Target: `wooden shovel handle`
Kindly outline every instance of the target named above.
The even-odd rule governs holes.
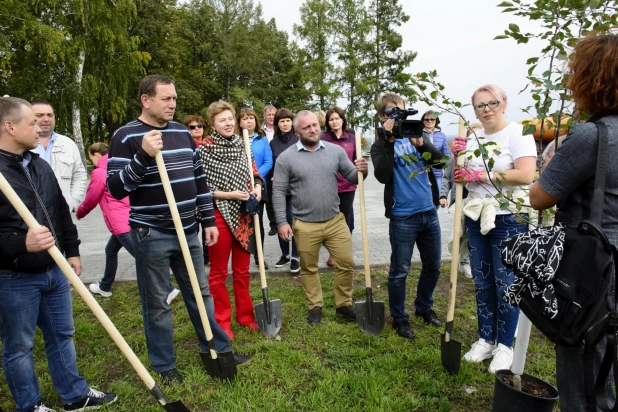
[[[155,386],[155,382],[134,352],[132,350],[110,319],[74,271],[64,256],[56,246],[52,246],[48,251],[51,256],[67,278],[73,287],[82,298],[98,320],[102,325],[127,359],[136,371],[146,386],[151,389]],[[0,172],[0,189],[22,218],[26,223],[30,229],[35,229],[41,226],[33,216],[2,174]]]
[[[258,264],[260,273],[261,287],[263,289],[267,287],[267,283],[266,278],[264,264],[261,236],[259,214],[253,215],[254,225],[254,230],[255,234],[258,258]],[[250,146],[249,145],[249,138],[247,129],[243,129],[243,139],[245,151],[247,158],[248,166],[251,182],[251,189],[255,187],[253,171],[253,165]]]
[[[155,159],[166,197],[172,216],[174,224],[181,248],[186,267],[188,271],[189,276],[193,292],[195,296],[198,309],[205,333],[207,341],[212,340],[213,336],[199,284],[184,231],[184,230],[175,199],[164,161],[161,151],[156,154]],[[210,349],[211,359],[217,359],[217,354],[215,350]]]
[[[370,266],[368,244],[366,213],[365,204],[364,181],[363,172],[357,172],[358,180],[358,187],[360,207],[361,227],[363,251],[364,269],[366,288],[371,288],[371,283]],[[361,131],[356,131],[356,156],[357,160],[362,159]]]
[[[459,261],[459,253],[461,226],[462,222],[463,194],[464,183],[456,183],[456,194],[454,218],[453,239],[451,257],[450,284],[448,302],[447,323],[453,321],[455,308],[457,281]],[[458,136],[465,136],[465,126],[463,118],[459,118],[459,127]],[[465,159],[464,153],[459,153],[457,157],[457,166],[463,166]],[[447,327],[445,334],[445,341],[450,342],[450,335]]]

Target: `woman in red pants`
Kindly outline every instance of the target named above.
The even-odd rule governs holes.
[[[254,316],[252,301],[249,292],[249,276],[250,256],[256,253],[256,243],[252,215],[243,211],[245,204],[253,194],[256,208],[260,198],[263,182],[254,161],[252,165],[252,173],[255,180],[255,187],[251,189],[251,177],[242,138],[235,131],[234,108],[228,102],[214,102],[207,108],[207,119],[213,132],[203,140],[198,150],[202,160],[207,182],[213,197],[217,227],[219,232],[218,243],[209,247],[210,263],[209,283],[215,306],[215,318],[231,339],[235,336],[231,329],[231,305],[226,283],[228,272],[228,264],[231,254],[234,297],[237,323],[255,330],[259,329]]]

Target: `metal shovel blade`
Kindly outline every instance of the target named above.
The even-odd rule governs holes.
[[[376,335],[380,334],[384,327],[385,323],[385,308],[384,301],[373,301],[371,288],[367,288],[367,300],[365,301],[355,302],[355,308],[357,320],[360,330],[364,333],[372,335]]]
[[[156,383],[150,390],[157,400],[165,410],[172,412],[191,412],[181,401],[177,401],[169,402],[160,389]]]
[[[174,412],[190,412],[190,410],[180,401],[172,401],[174,402],[169,402],[161,406],[167,411]]]
[[[262,333],[266,336],[271,337],[276,336],[282,325],[282,306],[280,298],[275,300],[269,300],[255,304],[254,305],[256,320]]]
[[[457,341],[450,339],[446,342],[446,332],[441,335],[441,358],[442,364],[445,370],[449,373],[453,375],[458,373],[460,368],[461,360],[461,343]]]
[[[206,368],[208,374],[215,379],[226,380],[232,381],[235,377],[237,373],[237,367],[232,352],[217,353],[217,358],[213,359],[209,351],[207,352],[200,352],[200,356]]]

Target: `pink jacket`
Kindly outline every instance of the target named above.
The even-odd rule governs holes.
[[[110,232],[115,235],[119,235],[130,231],[130,227],[128,223],[130,209],[129,198],[127,197],[121,200],[115,199],[108,191],[106,186],[108,154],[98,160],[97,167],[93,170],[90,183],[87,189],[85,200],[79,206],[76,212],[76,216],[79,220],[84,217],[98,205],[100,205],[106,225]]]

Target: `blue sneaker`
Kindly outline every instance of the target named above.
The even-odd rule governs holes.
[[[85,410],[92,410],[101,408],[104,405],[114,403],[117,399],[117,395],[114,393],[107,393],[98,391],[91,387],[87,396],[80,401],[70,404],[63,405],[64,411]]]

